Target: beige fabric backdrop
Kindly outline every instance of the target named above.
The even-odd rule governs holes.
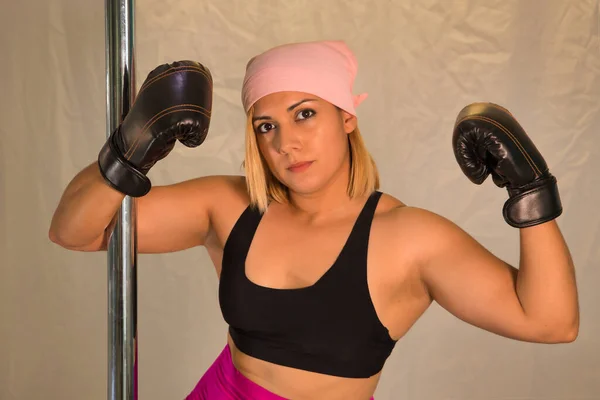
[[[245,62],[256,53],[283,42],[319,39],[344,39],[355,50],[360,64],[356,89],[371,94],[359,109],[360,125],[382,175],[383,189],[409,204],[434,210],[459,224],[498,256],[515,265],[519,264],[518,231],[504,223],[500,212],[507,195],[489,181],[479,187],[468,182],[454,161],[450,144],[452,124],[459,109],[471,101],[496,101],[512,110],[538,146],[558,179],[565,211],[558,221],[573,251],[579,283],[582,319],[580,335],[575,343],[553,346],[512,341],[467,325],[434,304],[396,348],[386,366],[376,398],[380,400],[483,400],[534,399],[567,400],[600,399],[600,306],[599,285],[600,228],[598,167],[600,108],[600,61],[598,1],[585,0],[506,0],[278,1],[272,0],[169,1],[147,0],[137,2],[137,71],[139,84],[155,65],[180,59],[195,59],[208,65],[214,76],[214,115],[208,140],[200,149],[178,148],[150,172],[155,184],[170,183],[205,174],[239,174],[243,153],[243,115],[239,97]],[[105,399],[107,358],[106,255],[69,252],[49,242],[47,235],[50,219],[62,191],[74,174],[95,159],[105,137],[104,2],[85,0],[28,1],[7,3],[0,14],[0,161],[0,223],[0,399]],[[183,252],[139,257],[140,399],[181,399],[190,391],[224,345],[226,329],[217,302],[217,279],[203,248]]]

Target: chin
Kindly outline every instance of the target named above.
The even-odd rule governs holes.
[[[290,191],[300,194],[310,194],[318,191],[323,185],[322,179],[317,179],[314,177],[310,177],[307,176],[303,177],[285,177],[288,179],[279,179]]]

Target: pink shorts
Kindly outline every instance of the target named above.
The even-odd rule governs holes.
[[[202,377],[192,392],[187,396],[185,400],[286,400],[285,398],[273,393],[251,381],[240,373],[235,367],[233,363],[229,346],[227,345],[211,366]]]

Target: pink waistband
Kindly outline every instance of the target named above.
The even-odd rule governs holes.
[[[229,346],[227,344],[215,361],[202,377],[191,393],[187,396],[185,400],[246,400],[250,399],[255,400],[286,400],[285,398],[275,394],[250,380],[240,373],[235,367],[233,363]]]
[[[240,373],[235,367],[233,363],[229,346],[227,344],[221,353],[200,380],[192,392],[186,398],[186,400],[245,400],[249,399],[264,400],[286,400],[286,399],[273,393],[253,382]]]

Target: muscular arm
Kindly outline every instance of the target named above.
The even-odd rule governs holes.
[[[177,251],[204,244],[210,228],[211,210],[230,193],[236,178],[220,176],[210,176],[190,180],[166,186],[154,186],[147,195],[136,199],[138,253],[161,253]],[[49,236],[52,241],[67,249],[79,251],[97,251],[106,250],[106,232],[110,229],[109,224],[120,206],[124,195],[108,186],[94,163],[84,169],[69,183],[55,211],[49,231]]]
[[[466,322],[502,336],[524,341],[550,343],[575,341],[578,331],[579,319],[574,269],[567,247],[555,222],[550,222],[533,227],[520,229],[521,245],[521,260],[517,269],[495,256],[463,230],[450,221],[436,214],[420,209],[410,209],[411,226],[416,226],[415,238],[419,251],[420,275],[432,299],[454,315]]]
[[[579,323],[579,311],[575,272],[571,255],[558,226],[555,219],[543,224],[527,228],[520,229],[520,264],[517,279],[517,293],[526,315],[536,321],[540,326],[542,331],[554,332],[556,326],[563,327],[563,333],[569,341],[576,339]]]
[[[204,192],[200,186],[210,187],[212,182],[209,178],[186,182],[165,188],[153,188],[148,173],[156,163],[167,157],[178,141],[188,147],[197,147],[204,141],[208,132],[212,106],[212,78],[209,70],[199,63],[192,61],[180,61],[169,64],[163,64],[152,70],[142,85],[134,103],[118,127],[114,130],[98,153],[97,160],[78,173],[67,186],[54,213],[49,231],[49,239],[67,249],[86,251],[106,250],[106,233],[125,196],[135,196],[137,205],[138,252],[161,252],[178,250],[202,243],[209,225],[207,204],[210,198],[210,192]]]
[[[94,162],[78,173],[67,186],[62,195],[58,205],[53,215],[49,231],[49,237],[51,241],[71,250],[93,251],[106,249],[105,230],[109,225],[113,217],[119,208],[125,195],[107,185],[98,168],[98,164]]]

